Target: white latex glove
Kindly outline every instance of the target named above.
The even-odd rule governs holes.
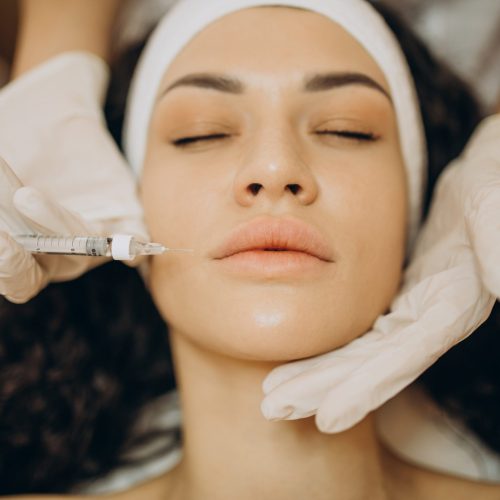
[[[0,292],[13,302],[26,302],[49,282],[72,279],[98,264],[103,259],[65,256],[32,256],[6,234],[25,225],[24,229],[47,234],[70,235],[108,235],[118,233],[131,234],[145,240],[147,236],[133,176],[108,132],[102,115],[101,106],[108,79],[108,68],[101,59],[87,53],[67,53],[50,60],[0,90],[0,153],[15,173],[3,161],[0,167]],[[20,182],[26,187],[20,189]]]
[[[487,120],[479,127],[462,156],[446,168],[438,183],[429,217],[420,234],[409,266],[405,273],[403,288],[393,303],[389,314],[379,317],[371,331],[336,351],[276,367],[262,383],[265,396],[261,408],[265,417],[271,420],[304,418],[316,414],[316,424],[321,431],[332,433],[348,429],[406,387],[448,350],[473,332],[489,315],[496,298],[500,297],[500,114]]]

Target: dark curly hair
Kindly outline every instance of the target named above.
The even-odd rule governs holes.
[[[101,267],[70,283],[52,284],[26,305],[14,305],[0,298],[0,494],[66,492],[82,481],[101,476],[121,463],[123,455],[134,445],[132,427],[144,405],[175,386],[166,327],[137,273],[120,264],[112,263]],[[398,38],[409,62],[420,98],[429,151],[429,186],[426,196],[427,209],[436,179],[449,161],[458,156],[481,117],[478,105],[467,87],[443,64],[435,59],[398,17],[377,2],[373,5],[380,11]],[[500,372],[495,357],[499,350],[497,332],[500,326],[498,306],[490,319],[479,331],[447,354],[420,379],[433,397],[448,410],[457,415],[490,446],[500,452],[498,392],[500,385]],[[106,108],[109,126],[116,140],[120,143],[124,104],[132,71],[143,47],[140,43],[115,60]]]
[[[0,302],[0,493],[5,494],[21,493],[65,492],[77,482],[97,476],[120,464],[120,456],[130,445],[130,430],[141,408],[146,402],[175,387],[166,326],[153,304],[137,272],[119,263],[112,263],[101,267],[72,282],[51,285],[25,305],[14,305],[4,300]]]

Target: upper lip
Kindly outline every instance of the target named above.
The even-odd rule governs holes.
[[[222,259],[242,252],[254,250],[277,250],[302,252],[328,262],[332,262],[332,252],[324,236],[315,228],[299,220],[290,218],[276,218],[266,217],[252,220],[235,228],[220,246],[216,248],[213,254],[213,258]]]

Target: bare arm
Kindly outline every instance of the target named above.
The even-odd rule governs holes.
[[[121,0],[20,0],[21,11],[20,23],[12,77],[16,77],[53,56],[63,52],[79,50],[92,52],[104,59],[108,59],[112,24]]]

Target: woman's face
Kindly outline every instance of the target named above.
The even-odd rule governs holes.
[[[150,287],[156,303],[172,330],[201,346],[234,357],[256,360],[281,361],[311,356],[337,348],[368,330],[378,315],[385,311],[398,287],[403,260],[406,225],[406,181],[394,113],[384,75],[366,51],[341,27],[318,14],[295,9],[266,7],[235,12],[208,26],[183,49],[165,73],[150,127],[141,190],[151,238],[170,247],[195,249],[194,254],[168,254],[151,260]]]

